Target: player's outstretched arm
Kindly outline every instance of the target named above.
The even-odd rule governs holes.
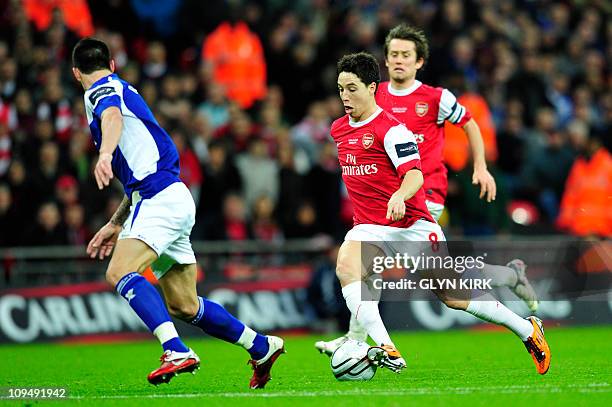
[[[101,189],[109,185],[110,181],[113,177],[113,173],[111,164],[112,160],[112,155],[118,145],[122,130],[123,124],[123,117],[119,108],[112,106],[105,109],[101,115],[101,120],[102,140],[99,152],[99,157],[94,170],[95,177],[98,188]]]
[[[131,203],[128,197],[124,196],[123,200],[111,218],[111,220],[102,227],[94,236],[89,243],[86,250],[87,254],[92,258],[99,257],[100,260],[110,255],[120,233],[122,229],[123,224],[129,216]]]
[[[479,198],[481,199],[486,196],[487,203],[495,200],[496,194],[496,184],[494,179],[488,170],[486,165],[484,144],[479,127],[473,118],[465,124],[463,128],[467,135],[471,148],[473,157],[474,167],[472,182],[475,185],[480,185],[480,193]]]
[[[405,174],[400,188],[392,195],[388,203],[388,208],[386,218],[395,221],[402,219],[405,215],[406,207],[405,202],[414,196],[414,195],[422,186],[424,181],[422,173],[419,169],[411,169]]]

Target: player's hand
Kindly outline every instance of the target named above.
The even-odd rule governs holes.
[[[109,222],[98,231],[88,244],[86,251],[90,258],[95,258],[97,255],[101,260],[110,255],[121,231],[122,227]]]
[[[100,190],[109,185],[110,181],[113,177],[113,173],[111,164],[112,160],[112,154],[108,153],[100,153],[99,157],[94,170],[94,173],[97,185]]]
[[[480,193],[479,198],[481,199],[486,196],[487,203],[495,200],[496,196],[496,185],[495,181],[493,177],[486,168],[475,168],[474,171],[472,181],[473,185],[480,185]]]
[[[386,216],[386,219],[389,219],[395,221],[401,220],[405,215],[406,207],[403,195],[398,192],[393,193],[388,203],[388,208]]]

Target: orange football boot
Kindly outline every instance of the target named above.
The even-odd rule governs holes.
[[[397,349],[392,345],[383,345],[379,346],[374,346],[369,349],[367,353],[367,356],[371,361],[380,366],[386,367],[396,373],[400,373],[402,369],[406,368],[406,363],[405,361]]]
[[[533,333],[524,343],[528,351],[531,355],[536,366],[537,372],[542,375],[546,373],[549,369],[551,358],[551,354],[549,346],[544,336],[544,331],[541,320],[534,316],[532,316],[527,318],[533,326]]]

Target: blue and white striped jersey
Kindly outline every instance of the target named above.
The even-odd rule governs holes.
[[[84,97],[87,118],[96,149],[100,149],[102,137],[101,126],[101,120],[102,112],[107,108],[113,106],[120,108],[123,118],[123,128],[117,149],[113,154],[112,167],[115,175],[123,185],[126,195],[130,198],[133,191],[139,191],[141,197],[146,198],[152,197],[172,183],[179,182],[179,157],[175,145],[165,130],[161,128],[144,100],[133,86],[121,79],[114,73],[97,81],[85,92]]]

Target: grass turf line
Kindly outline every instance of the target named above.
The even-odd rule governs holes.
[[[0,346],[0,387],[68,387],[70,399],[58,401],[31,401],[32,404],[52,404],[150,406],[174,404],[187,405],[284,405],[351,406],[366,405],[387,406],[415,404],[442,405],[456,404],[475,405],[534,403],[577,405],[611,405],[612,399],[612,327],[579,327],[573,328],[547,329],[546,333],[552,352],[551,370],[544,376],[537,375],[530,357],[519,340],[509,332],[454,331],[438,332],[394,333],[392,337],[408,363],[408,368],[400,375],[380,368],[372,381],[357,383],[337,382],[331,373],[328,358],[315,351],[313,344],[319,336],[289,337],[286,341],[287,354],[280,357],[272,372],[273,379],[264,390],[252,391],[247,386],[252,371],[246,364],[249,355],[238,347],[213,339],[188,339],[187,343],[197,352],[202,360],[201,370],[194,376],[187,374],[174,378],[170,385],[152,386],[147,383],[145,375],[159,365],[157,358],[162,353],[156,341],[132,343],[92,345],[67,345],[41,344]]]

